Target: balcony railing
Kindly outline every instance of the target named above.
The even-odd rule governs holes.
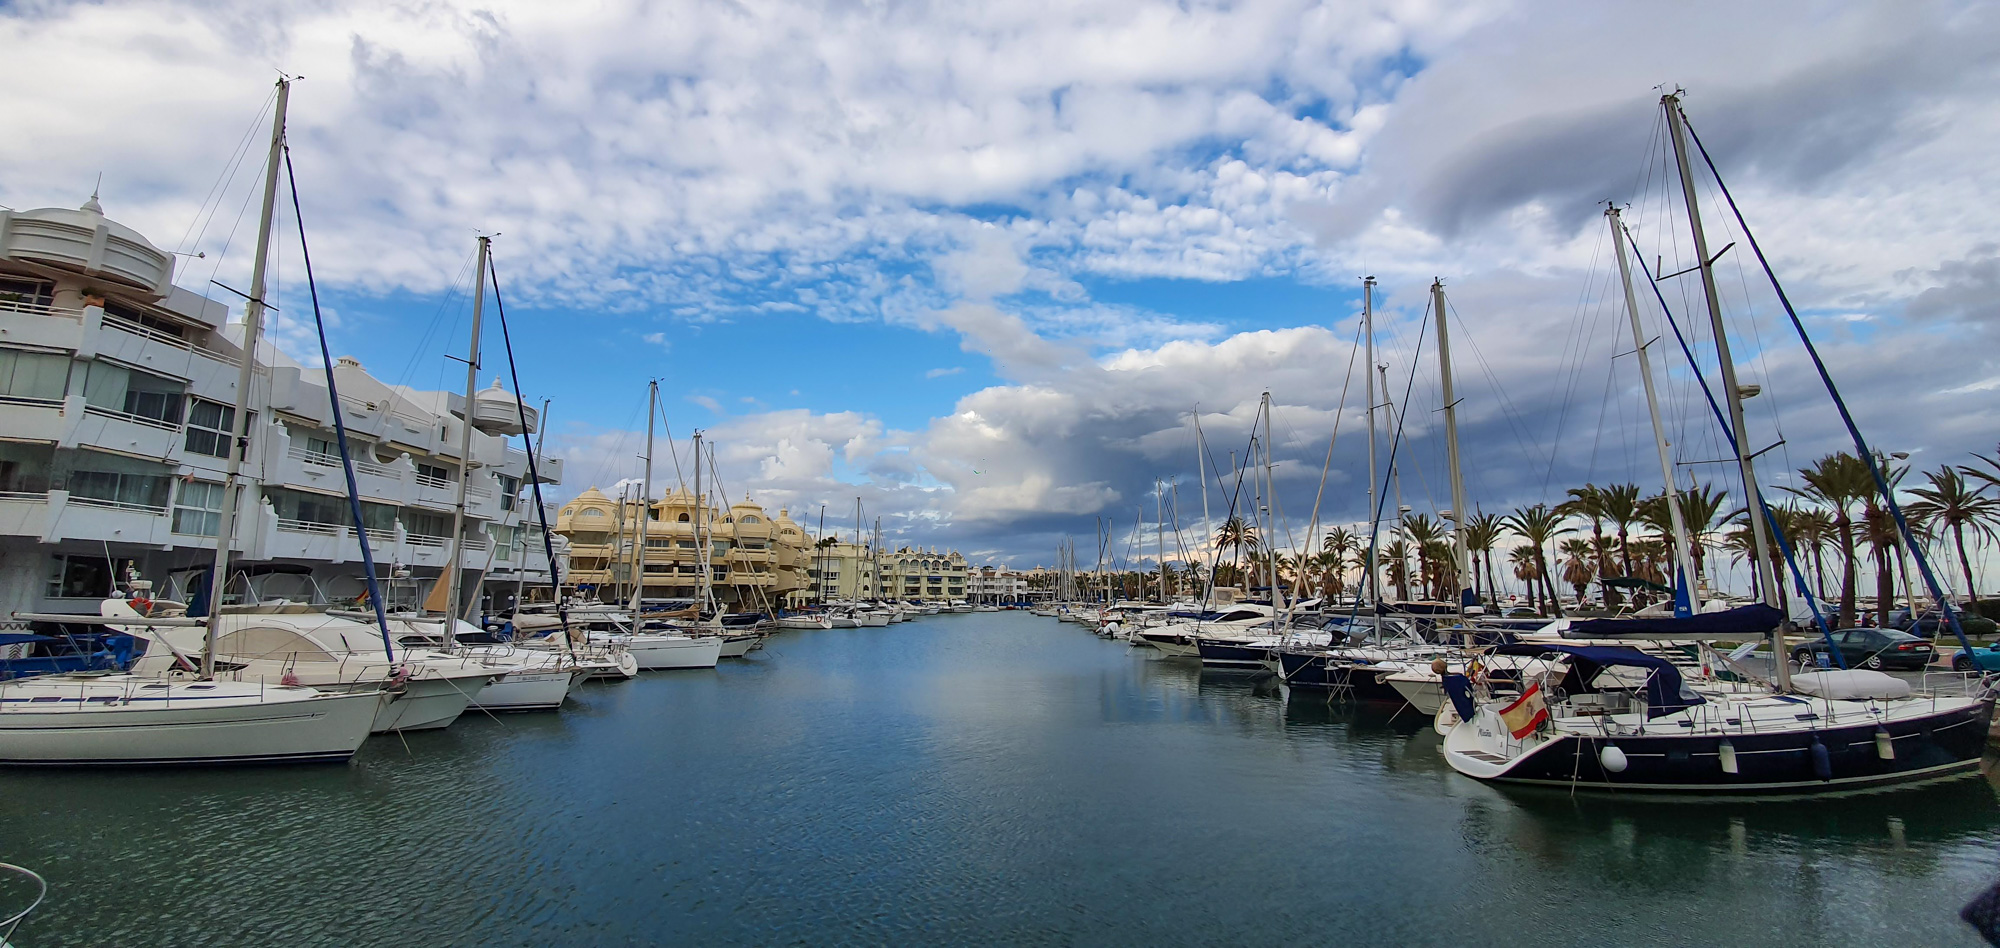
[[[450,490],[453,484],[451,480],[418,473],[414,476],[419,485],[444,490]]]
[[[181,425],[149,417],[90,405],[86,405],[85,410],[86,414],[121,420],[170,432],[179,432]]]
[[[286,532],[331,536],[338,536],[343,532],[340,526],[306,521],[286,519],[279,519],[276,525],[278,530]]]
[[[235,357],[201,346],[179,337],[107,313],[102,318],[102,323],[105,327],[138,336],[231,365],[239,364]]]
[[[69,503],[73,505],[129,511],[155,516],[165,516],[168,512],[165,506],[156,506],[80,496],[73,494],[69,496]]]
[[[447,538],[416,534],[411,534],[406,537],[406,542],[413,547],[437,549],[444,549],[448,543]]]
[[[50,407],[60,409],[63,405],[63,400],[59,398],[50,399],[0,394],[0,404],[13,405],[25,407]]]
[[[0,491],[0,501],[31,501],[46,502],[48,496],[46,491],[38,492],[16,491]]]
[[[80,323],[82,319],[81,309],[63,308],[48,305],[14,301],[0,301],[0,312],[9,312],[24,315],[69,319]]]

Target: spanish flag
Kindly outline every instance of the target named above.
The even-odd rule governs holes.
[[[1508,728],[1513,738],[1520,739],[1535,731],[1549,717],[1545,701],[1540,691],[1540,683],[1531,685],[1518,699],[1499,711],[1499,717]]]

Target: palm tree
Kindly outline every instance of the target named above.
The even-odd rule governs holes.
[[[1539,581],[1542,575],[1540,568],[1541,557],[1538,549],[1523,545],[1512,548],[1507,555],[1515,577],[1524,581],[1528,594],[1531,608],[1538,613],[1542,613]]]
[[[1626,483],[1610,485],[1599,490],[1600,501],[1605,517],[1615,525],[1617,533],[1617,545],[1624,576],[1631,577],[1635,575],[1635,565],[1630,545],[1630,527],[1641,521],[1640,511],[1641,495],[1640,489],[1637,484]],[[1643,594],[1635,591],[1635,599],[1644,600]]]
[[[1978,601],[1965,540],[1965,532],[1969,527],[1976,536],[1991,539],[1996,536],[1996,524],[2000,524],[2000,501],[1985,495],[1986,488],[2000,481],[1991,481],[1974,489],[1964,476],[1970,469],[1946,467],[1925,474],[1930,486],[1914,488],[1909,492],[1921,499],[1907,506],[1906,511],[1933,532],[1943,528],[1949,530],[1962,568],[1967,596],[1971,605],[1976,609]],[[1981,472],[1972,471],[1975,475],[1985,478]]]
[[[1587,519],[1591,522],[1595,545],[1601,556],[1608,551],[1602,524],[1607,517],[1604,490],[1591,483],[1581,488],[1571,488],[1566,492],[1570,498],[1557,506],[1554,511],[1560,516],[1575,516]],[[1620,604],[1616,590],[1605,587],[1605,603],[1609,608]],[[1596,568],[1600,580],[1609,573],[1608,559],[1601,559]]]
[[[1444,583],[1436,581],[1446,570],[1438,555],[1439,543],[1450,535],[1443,525],[1425,515],[1416,515],[1404,518],[1404,535],[1414,547],[1418,560],[1418,574],[1425,583],[1427,597],[1435,599],[1443,598],[1439,591]],[[1451,555],[1447,552],[1443,557],[1447,562]]]
[[[1678,490],[1676,495],[1688,536],[1689,552],[1696,575],[1687,579],[1692,584],[1704,577],[1706,548],[1713,544],[1715,523],[1724,509],[1728,492],[1703,484],[1697,484],[1689,489]],[[1663,538],[1671,538],[1672,522],[1663,492],[1641,502],[1639,511],[1641,520]],[[1673,572],[1672,554],[1669,550],[1668,574]]]
[[[1246,523],[1241,517],[1231,516],[1218,529],[1214,544],[1215,550],[1232,549],[1234,553],[1231,561],[1239,578],[1242,573],[1241,563],[1245,550],[1255,551],[1260,543],[1256,526]]]
[[[1408,546],[1403,539],[1396,539],[1385,545],[1382,550],[1390,580],[1396,587],[1399,600],[1407,601],[1409,597],[1409,581]]]
[[[1503,520],[1508,530],[1519,536],[1533,548],[1536,560],[1534,578],[1540,582],[1547,593],[1547,599],[1557,616],[1564,615],[1560,601],[1555,595],[1546,559],[1546,548],[1557,536],[1571,531],[1560,524],[1564,516],[1541,503],[1528,507],[1517,508]]]
[[[1578,606],[1583,606],[1588,586],[1598,578],[1595,572],[1596,551],[1592,542],[1583,538],[1574,537],[1561,541],[1558,550],[1562,557],[1562,579],[1573,587]]]
[[[1346,528],[1333,528],[1322,541],[1322,555],[1328,557],[1325,567],[1329,572],[1329,581],[1338,586],[1343,594],[1345,585],[1344,579],[1348,557],[1360,547],[1358,539]]]
[[[1477,585],[1483,563],[1486,581],[1484,598],[1488,601],[1497,601],[1499,591],[1493,580],[1492,565],[1492,551],[1502,538],[1505,527],[1501,517],[1480,513],[1467,520],[1464,534],[1467,547],[1477,561],[1473,564],[1474,580]]]
[[[1835,529],[1832,514],[1818,507],[1798,507],[1788,530],[1788,537],[1792,542],[1795,552],[1805,552],[1811,556],[1814,573],[1814,595],[1821,599],[1825,599],[1825,584],[1824,551],[1834,541]]]
[[[1833,516],[1835,537],[1842,555],[1842,576],[1838,623],[1841,628],[1852,628],[1856,620],[1857,540],[1853,505],[1874,496],[1874,480],[1865,461],[1845,451],[1819,458],[1811,467],[1799,470],[1800,477],[1806,487],[1787,490],[1823,505]]]

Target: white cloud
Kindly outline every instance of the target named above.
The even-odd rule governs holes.
[[[944,367],[930,369],[925,374],[926,379],[933,379],[960,374],[964,371],[964,367],[960,366],[953,366],[955,367],[943,368]]]

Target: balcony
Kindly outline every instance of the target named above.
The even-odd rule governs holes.
[[[0,492],[0,535],[12,536],[43,537],[48,520],[49,496],[48,492]]]
[[[0,302],[0,341],[11,345],[75,351],[82,346],[84,324],[82,311],[20,302]]]
[[[0,423],[0,435],[12,440],[58,442],[64,438],[66,429],[66,402],[61,399],[47,399],[0,396],[0,418],[4,418],[4,423]],[[82,400],[77,398],[76,403],[80,412]]]
[[[240,364],[235,357],[209,349],[175,336],[103,312],[90,306],[84,313],[86,323],[95,315],[104,330],[95,341],[95,354],[185,381],[199,380],[213,384],[237,373]]]
[[[58,442],[65,447],[85,446],[143,458],[165,459],[181,445],[181,425],[144,416],[84,404],[80,396],[71,395],[64,403],[64,418],[72,423]],[[69,410],[72,406],[80,409],[73,414]]]
[[[44,534],[44,540],[75,539],[163,546],[171,542],[170,519],[166,508],[73,496],[65,491],[50,491],[48,495],[48,525]]]

